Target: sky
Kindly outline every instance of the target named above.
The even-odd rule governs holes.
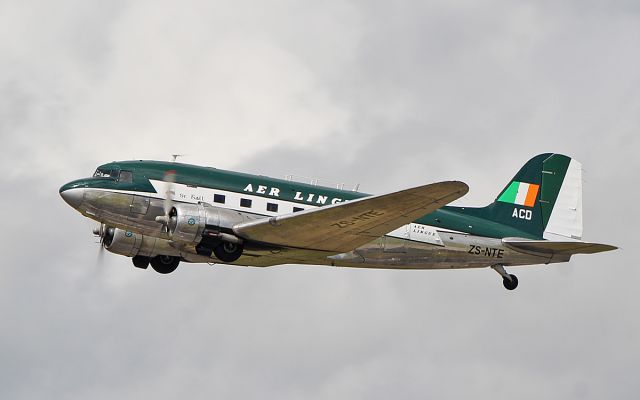
[[[507,399],[636,399],[640,390],[640,307],[637,300],[637,173],[640,169],[640,7],[637,1],[286,1],[168,1],[0,0],[0,166],[3,262],[0,271],[0,399],[99,399],[178,398],[301,399],[476,398]],[[526,160],[542,152],[564,153],[581,161],[584,168],[584,239],[620,246],[616,252],[576,257],[566,264],[513,268],[521,284],[515,292],[504,291],[499,276],[491,270],[421,271],[368,270],[292,265],[264,269],[184,264],[168,277],[132,267],[129,258],[100,253],[91,222],[63,203],[57,189],[67,181],[91,175],[96,166],[116,159],[167,159],[180,153],[184,162],[279,177],[290,174],[358,185],[363,192],[382,193],[446,179],[464,180],[471,191],[455,204],[478,206],[489,204]]]

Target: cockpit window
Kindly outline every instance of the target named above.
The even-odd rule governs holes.
[[[133,179],[133,176],[131,171],[127,171],[123,170],[121,172],[120,170],[118,181],[122,183],[132,183]]]
[[[99,168],[95,171],[93,177],[105,178],[109,178],[116,179],[118,176],[119,171],[117,170],[109,170],[105,169]]]

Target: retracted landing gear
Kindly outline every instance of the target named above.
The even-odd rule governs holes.
[[[139,256],[135,256],[132,258],[132,262],[135,267],[143,269],[147,269],[150,263],[155,271],[161,274],[167,274],[173,272],[178,266],[180,262],[180,257],[161,255],[153,257]]]
[[[132,259],[133,264],[136,268],[147,269],[151,260],[149,257],[141,256],[134,256]]]
[[[180,258],[179,257],[163,255],[159,255],[150,259],[150,263],[153,269],[157,272],[161,274],[167,274],[173,272],[178,266],[180,262]]]
[[[512,274],[508,274],[505,270],[503,265],[497,264],[490,267],[495,270],[499,274],[503,277],[503,286],[508,290],[513,290],[517,288],[518,284],[518,280],[516,276]]]
[[[221,261],[226,263],[230,263],[235,261],[242,255],[243,249],[243,245],[235,243],[227,242],[222,242],[214,248],[213,252],[217,258]]]

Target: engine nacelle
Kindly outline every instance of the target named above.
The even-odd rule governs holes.
[[[249,220],[248,217],[239,212],[222,208],[201,204],[176,204],[172,209],[169,215],[170,218],[168,228],[171,239],[175,241],[187,244],[196,245],[201,243],[204,237],[210,237],[214,234],[219,240],[237,243],[241,243],[240,239],[229,233],[232,227],[237,224]]]
[[[142,256],[153,257],[160,254],[163,255],[180,256],[180,252],[175,248],[170,245],[170,241],[158,238],[135,233],[118,228],[109,227],[105,227],[103,235],[103,244],[105,249],[113,253],[130,257],[137,256]]]

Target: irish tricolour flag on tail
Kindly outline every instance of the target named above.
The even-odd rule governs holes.
[[[539,185],[514,181],[512,181],[508,188],[502,193],[497,201],[529,207],[533,207],[535,204],[535,200],[539,190]]]

